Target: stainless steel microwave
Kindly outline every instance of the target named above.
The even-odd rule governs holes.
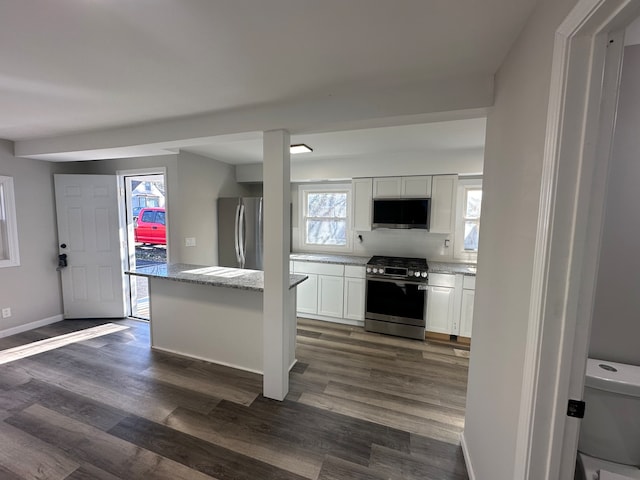
[[[373,199],[373,215],[372,228],[376,229],[380,228],[397,229],[420,229],[429,230],[430,218],[431,198],[380,198],[378,199]]]

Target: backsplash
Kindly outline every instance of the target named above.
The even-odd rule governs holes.
[[[453,246],[445,248],[444,243],[451,236],[444,234],[434,234],[425,232],[421,230],[393,230],[381,229],[368,232],[353,232],[353,252],[345,252],[344,254],[363,256],[381,255],[426,258],[431,260],[450,261],[453,254]],[[299,231],[295,226],[292,230],[292,252],[301,252],[299,245]],[[362,235],[362,241],[359,240],[358,235]]]

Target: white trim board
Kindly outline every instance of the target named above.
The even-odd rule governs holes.
[[[467,472],[470,480],[476,480],[476,476],[472,464],[470,455],[468,451],[464,431],[460,434],[461,446],[462,450],[466,468],[467,468]]]
[[[0,338],[2,338],[38,328],[41,327],[62,321],[64,318],[62,314],[60,314],[51,317],[10,328],[4,330],[0,330]]]
[[[118,325],[111,323],[92,327],[37,341],[0,351],[0,365],[59,348],[71,344],[128,329],[128,326]]]
[[[538,220],[521,401],[514,478],[540,480],[570,477],[576,453],[579,422],[566,419],[567,398],[580,398],[584,381],[584,365],[586,361],[602,221],[603,193],[609,154],[606,148],[607,130],[613,128],[613,116],[609,114],[611,94],[603,90],[602,77],[609,75],[605,70],[607,34],[622,27],[636,16],[640,5],[640,0],[579,0],[556,32],[554,47]]]

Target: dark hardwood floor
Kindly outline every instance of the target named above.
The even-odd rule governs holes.
[[[450,480],[468,479],[458,438],[463,427],[468,359],[456,355],[452,347],[367,333],[360,328],[305,320],[299,320],[297,356],[299,362],[292,371],[290,393],[282,403],[261,397],[261,376],[149,350],[149,324],[133,320],[113,321],[131,327],[127,330],[72,344],[0,366],[0,479],[172,479],[266,480],[271,479],[367,480],[390,479]],[[0,340],[1,350],[107,322],[89,320],[62,322]]]

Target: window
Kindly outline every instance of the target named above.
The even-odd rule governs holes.
[[[16,218],[13,184],[13,178],[0,175],[0,267],[4,267],[19,266],[18,240]]]
[[[302,246],[309,248],[327,250],[346,250],[350,248],[349,235],[350,228],[348,215],[349,209],[350,187],[342,185],[333,185],[323,186],[317,185],[315,186],[306,186],[300,189],[301,211],[301,222],[300,226]]]
[[[479,241],[479,232],[481,212],[482,190],[482,179],[461,179],[458,184],[457,215],[455,245],[456,243],[456,257],[467,260],[475,260],[477,256]]]

